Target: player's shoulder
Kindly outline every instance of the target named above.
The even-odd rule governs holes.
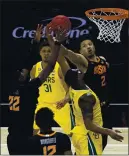
[[[40,61],[35,64],[32,66],[35,67],[40,66],[42,61]]]
[[[56,132],[56,135],[60,137],[66,137],[67,135],[63,133],[59,132]]]
[[[102,56],[100,56],[98,57],[104,61],[106,61],[106,58]]]
[[[110,65],[109,62],[107,62],[106,58],[102,56],[99,56],[100,59],[105,62],[108,68],[109,68]]]
[[[58,139],[59,137],[59,140],[62,140],[69,141],[69,139],[68,135],[65,134],[60,132],[57,132],[56,135]]]
[[[31,137],[30,136],[30,140],[38,140],[39,139],[39,135],[35,134],[37,135],[35,135]]]

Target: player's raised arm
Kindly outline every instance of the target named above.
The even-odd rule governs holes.
[[[28,51],[26,56],[25,59],[24,59],[22,64],[23,64],[21,73],[19,79],[21,81],[22,81],[26,80],[27,76],[28,76],[29,72],[34,64],[36,63],[38,54],[38,50],[39,44],[42,34],[43,25],[42,24],[38,24],[37,29],[36,27],[36,31],[34,35],[34,39],[32,40],[31,41],[31,45],[29,51]]]
[[[87,60],[83,55],[79,54],[76,53],[69,49],[68,49],[62,45],[61,46],[60,52],[63,54],[61,55],[63,55],[67,58],[74,64],[76,65],[79,70],[81,70],[84,74],[87,70],[88,66],[88,61]]]
[[[42,24],[38,24],[36,30],[35,35],[34,33],[34,38],[35,39],[31,40],[31,45],[26,57],[23,64],[23,68],[21,69],[25,69],[29,71],[30,71],[32,67],[36,62],[37,60],[37,56],[39,55],[38,52],[39,45],[42,35],[43,29],[43,25]]]
[[[87,93],[87,94],[82,95],[79,100],[79,106],[81,109],[84,121],[84,123],[86,127],[86,129],[87,129],[96,133],[104,134],[105,135],[109,135],[112,139],[122,142],[123,138],[122,136],[117,133],[121,133],[118,131],[113,131],[113,130],[101,127],[96,124],[92,122],[93,116],[93,107],[96,101],[94,96],[91,94]]]
[[[53,70],[56,63],[57,59],[59,55],[60,48],[61,42],[60,44],[61,40],[54,40],[52,47],[51,45],[52,53],[48,62],[48,64],[46,68],[39,74],[38,78],[39,78],[41,82],[42,84]],[[47,25],[46,30],[46,34],[47,38],[49,36],[50,38],[51,35],[50,34],[51,32],[49,27]],[[49,38],[48,38],[48,42],[49,42]]]
[[[76,65],[78,69],[79,69],[83,72],[85,73],[87,70],[88,66],[88,62],[87,60],[83,55],[79,54],[76,53],[69,49],[68,49],[62,45],[61,45],[60,49],[60,53],[67,58],[74,64]],[[48,38],[49,38],[49,42],[50,46],[53,46],[53,43],[56,37],[57,40],[64,40],[64,36],[66,40],[66,36],[59,31],[56,32],[56,36],[55,38],[49,35]]]

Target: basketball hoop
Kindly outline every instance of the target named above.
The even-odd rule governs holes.
[[[98,39],[102,41],[103,39],[106,42],[114,43],[115,42],[119,43],[120,41],[120,33],[124,22],[126,18],[129,18],[128,15],[128,11],[123,9],[117,8],[99,8],[95,9],[92,9],[85,12],[86,16],[93,22],[98,26],[100,32],[97,38]]]

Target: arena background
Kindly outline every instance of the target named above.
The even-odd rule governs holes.
[[[72,25],[72,29],[69,36],[69,43],[66,44],[67,47],[73,50],[78,51],[80,42],[85,39],[92,39],[96,47],[96,51],[97,55],[104,56],[110,64],[110,72],[109,95],[110,101],[112,105],[112,112],[114,116],[114,127],[120,127],[124,126],[127,127],[128,97],[128,76],[127,72],[128,66],[128,21],[126,20],[123,26],[121,33],[121,43],[115,43],[111,44],[102,42],[96,39],[99,32],[97,26],[93,23],[85,16],[84,12],[89,9],[96,8],[106,7],[111,7],[127,9],[127,0],[90,0],[80,1],[73,0],[66,1],[60,0],[61,1],[52,0],[54,1],[47,0],[45,1],[27,1],[29,2],[21,1],[3,1],[1,7],[1,42],[2,40],[1,49],[1,103],[2,117],[1,126],[7,127],[8,123],[7,105],[8,99],[8,92],[10,84],[10,77],[17,69],[22,67],[22,61],[26,55],[29,48],[30,42],[33,37],[34,31],[38,23],[42,23],[45,25],[50,21],[46,19],[49,19],[59,14],[63,14],[71,18]],[[126,119],[126,121],[122,121]],[[36,59],[39,60],[39,58]]]

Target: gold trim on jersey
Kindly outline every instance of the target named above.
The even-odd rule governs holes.
[[[54,132],[50,134],[42,134],[39,132],[38,131],[37,135],[45,137],[49,137],[55,135],[57,133],[55,132]]]

